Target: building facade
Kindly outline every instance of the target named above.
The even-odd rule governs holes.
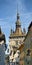
[[[5,39],[5,36],[2,32],[0,27],[0,65],[5,65],[5,41],[6,43]]]
[[[24,40],[24,44],[19,47],[20,53],[20,57],[19,64],[22,65],[32,65],[32,21],[30,25],[29,25],[27,34]]]
[[[25,55],[24,60],[24,65],[32,65],[32,21],[28,28],[28,32],[25,39],[25,42],[24,45],[25,43],[24,50]]]
[[[5,45],[6,39],[5,41],[5,36],[2,32],[0,27],[0,65],[32,65],[32,21],[28,28],[28,30],[27,34],[23,32],[22,32],[20,19],[19,14],[18,12],[17,15],[16,28],[14,32],[11,28],[11,32],[9,38],[9,45],[8,50],[7,50],[9,54],[7,55],[5,55]]]

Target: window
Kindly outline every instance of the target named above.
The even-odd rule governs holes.
[[[16,41],[16,44],[18,44],[18,41]]]
[[[27,56],[31,56],[30,55],[31,50],[29,48],[27,51]]]
[[[7,51],[9,54],[9,49]]]
[[[1,60],[1,54],[0,56],[0,62]]]
[[[27,64],[29,64],[29,61],[26,59]]]
[[[10,56],[12,54],[12,50],[11,49]]]
[[[29,61],[26,63],[29,64]]]
[[[16,52],[14,50],[13,56]]]
[[[21,44],[21,40],[19,43]]]
[[[32,37],[31,39],[31,44],[32,42]]]
[[[19,59],[19,56],[18,57]]]

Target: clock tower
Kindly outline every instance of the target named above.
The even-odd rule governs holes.
[[[20,19],[19,13],[17,11],[17,17],[16,24],[16,28],[14,32],[12,29],[9,37],[9,41],[10,51],[11,52],[10,57],[10,63],[12,61],[13,63],[14,56],[19,47],[24,44],[23,41],[25,38],[25,34],[22,32]],[[19,62],[19,61],[18,60],[18,62]]]

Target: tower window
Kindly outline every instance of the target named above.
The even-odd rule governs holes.
[[[29,61],[26,63],[29,64]]]

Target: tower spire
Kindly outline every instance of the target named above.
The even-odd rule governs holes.
[[[18,2],[17,4],[17,20],[19,20],[19,16],[18,7]]]
[[[18,2],[17,4],[17,14],[18,12]]]
[[[16,29],[21,28],[20,16],[19,17],[18,6],[18,2],[17,5],[17,18],[16,25]]]

